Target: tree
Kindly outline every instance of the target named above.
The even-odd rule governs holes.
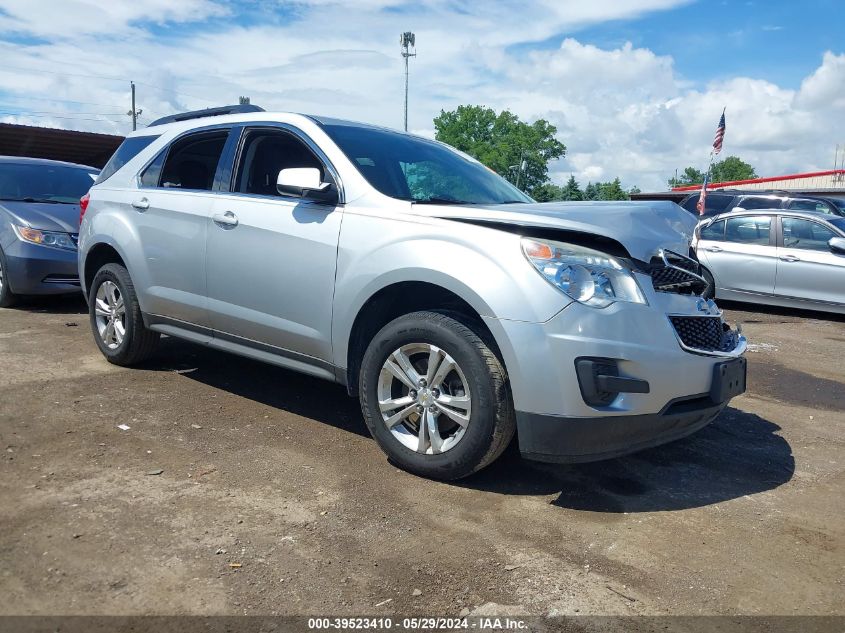
[[[531,124],[521,121],[516,115],[506,110],[497,114],[492,108],[466,105],[449,112],[443,111],[434,119],[435,138],[467,153],[512,182],[516,182],[520,164],[524,159],[526,167],[519,175],[519,187],[524,191],[531,191],[548,182],[548,163],[565,155],[566,146],[555,138],[557,128],[544,119],[540,119]]]
[[[598,200],[599,191],[596,185],[588,181],[588,185],[584,188],[584,200]]]
[[[563,200],[579,201],[584,199],[584,195],[573,175],[571,175],[565,186],[562,188]]]
[[[565,200],[563,188],[550,182],[549,182],[536,186],[531,193],[531,197],[538,202],[544,202]]]
[[[724,160],[713,163],[710,174],[709,182],[725,182],[737,180],[743,180],[756,178],[757,174],[752,166],[736,156],[728,156]],[[686,167],[679,177],[673,177],[668,180],[669,187],[676,187],[703,184],[705,173],[693,167]]]
[[[598,191],[597,200],[626,200],[630,199],[628,193],[623,189],[619,178],[617,177],[612,181],[601,183],[595,183]]]

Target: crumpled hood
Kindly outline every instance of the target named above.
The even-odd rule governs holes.
[[[661,249],[669,249],[684,255],[688,254],[690,244],[697,221],[693,215],[673,202],[663,201],[623,201],[619,202],[558,202],[523,204],[450,206],[446,205],[413,205],[413,213],[428,215],[445,219],[465,220],[566,230],[608,237],[622,244],[631,256],[642,261],[648,261]]]
[[[0,206],[10,214],[15,223],[37,229],[70,233],[77,233],[79,229],[79,204],[57,204],[16,201],[0,200]]]

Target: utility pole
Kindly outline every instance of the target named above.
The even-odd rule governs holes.
[[[408,97],[409,75],[409,57],[416,57],[415,46],[415,34],[409,31],[401,34],[400,38],[401,54],[404,59],[405,71],[404,117],[404,131],[408,132]]]
[[[132,120],[132,129],[134,132],[137,128],[137,117],[141,115],[142,110],[138,109],[136,111],[135,89],[135,85],[133,81],[130,81],[131,89],[131,110],[126,115],[131,116]]]

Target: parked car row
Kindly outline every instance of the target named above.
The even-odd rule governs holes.
[[[727,212],[763,209],[787,209],[793,211],[805,211],[835,216],[845,217],[845,195],[818,196],[778,190],[754,191],[735,189],[720,189],[708,192],[705,200],[705,211],[703,215],[707,217]],[[698,215],[697,205],[700,197],[700,192],[696,192],[685,197],[679,204],[691,213]]]

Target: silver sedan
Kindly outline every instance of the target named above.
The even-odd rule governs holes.
[[[710,295],[723,299],[782,306],[845,313],[845,219],[817,213],[773,209],[726,213],[704,220],[697,228],[693,245],[704,268],[703,273],[710,286]]]

